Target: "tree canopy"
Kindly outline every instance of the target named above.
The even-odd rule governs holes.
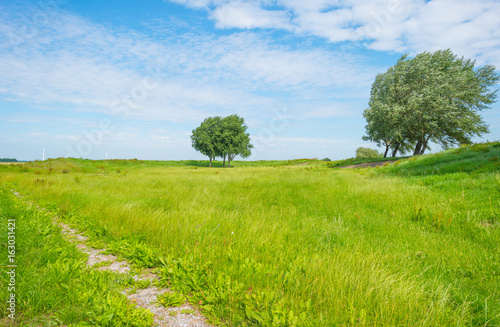
[[[218,157],[224,158],[224,167],[226,156],[228,160],[228,167],[230,166],[230,162],[238,155],[245,158],[251,155],[251,150],[253,146],[250,142],[250,135],[246,132],[247,128],[243,118],[235,114],[222,118],[218,116],[206,118],[193,132],[191,138],[193,148],[199,152],[209,157],[210,161],[210,166],[212,166],[212,160]]]
[[[472,137],[481,135],[488,132],[488,128],[479,113],[495,101],[496,91],[489,90],[499,79],[494,66],[488,65],[475,69],[475,61],[457,57],[449,50],[440,50],[435,52],[423,52],[411,60],[407,54],[403,56],[385,73],[377,75],[372,86],[368,108],[363,114],[367,122],[365,139],[374,142],[379,146],[385,146],[384,158],[392,148],[394,157],[398,151],[404,153],[413,149],[413,154],[423,154],[428,147],[429,140],[446,147],[456,144],[467,144],[472,142]]]
[[[215,117],[208,117],[201,123],[199,127],[193,130],[191,138],[192,142],[192,147],[197,151],[209,157],[210,161],[210,166],[212,165],[212,161],[219,153],[220,148],[219,141],[221,133],[221,117],[217,116]]]

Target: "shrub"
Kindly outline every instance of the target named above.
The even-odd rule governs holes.
[[[380,158],[383,156],[376,150],[374,150],[369,148],[359,147],[356,151],[356,157],[357,159],[372,158]]]

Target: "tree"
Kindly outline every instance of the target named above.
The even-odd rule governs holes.
[[[357,159],[366,158],[380,158],[383,156],[376,150],[372,149],[363,147],[359,147],[356,151],[356,157]]]
[[[397,151],[403,152],[414,147],[413,155],[423,154],[428,147],[429,140],[447,147],[454,144],[471,143],[474,136],[479,136],[488,132],[488,128],[478,113],[487,108],[496,99],[496,91],[490,91],[490,87],[500,80],[494,66],[489,65],[476,69],[474,61],[456,57],[450,50],[441,50],[433,53],[424,52],[409,60],[408,55],[402,56],[394,66],[390,67],[386,73],[377,75],[372,87],[369,108],[363,113],[367,121],[365,139],[386,147],[385,156],[392,147],[394,156]]]
[[[251,155],[252,144],[250,144],[250,135],[246,133],[247,127],[244,122],[243,118],[237,115],[233,115],[222,118],[218,116],[206,118],[193,132],[191,138],[193,148],[203,154],[209,156],[211,168],[212,164],[212,160],[216,157],[222,157],[224,160],[223,166],[225,166],[225,158],[228,157],[228,167],[237,154],[245,158]]]
[[[369,107],[363,114],[368,124],[366,126],[366,135],[362,138],[367,141],[373,141],[379,146],[385,146],[383,158],[387,157],[389,150],[392,150],[392,156],[395,157],[398,151],[403,153],[407,151],[410,146],[404,137],[404,127],[401,122],[401,118],[402,105],[400,101],[399,93],[394,91],[399,72],[393,66],[384,74],[378,74],[372,86]],[[400,60],[407,58],[404,55]]]
[[[210,162],[209,166],[212,167],[212,160],[220,154],[220,144],[219,144],[221,136],[221,117],[218,116],[214,117],[208,117],[201,123],[199,127],[192,131],[192,135],[191,137],[192,143],[192,147],[199,152],[209,157]]]
[[[236,115],[231,115],[221,119],[221,127],[222,131],[220,153],[225,157],[227,154],[228,162],[228,167],[230,167],[230,162],[234,159],[236,155],[240,155],[241,157],[246,158],[251,155],[251,150],[253,146],[250,142],[250,137],[248,133],[246,133],[247,127],[244,122],[243,118]]]

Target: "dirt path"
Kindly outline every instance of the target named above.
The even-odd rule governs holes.
[[[157,297],[166,292],[170,292],[170,289],[161,288],[154,286],[160,278],[149,270],[145,270],[140,274],[132,277],[136,280],[151,280],[151,286],[143,289],[131,290],[133,289],[126,289],[122,292],[128,299],[139,307],[147,309],[154,314],[154,326],[165,327],[210,327],[205,318],[201,315],[199,311],[188,303],[186,303],[179,307],[165,307],[157,303]],[[67,225],[61,222],[58,217],[54,217],[52,222],[62,228],[61,232],[67,240],[76,245],[80,250],[88,255],[87,265],[92,267],[98,265],[95,269],[111,271],[117,273],[127,273],[131,270],[130,263],[125,260],[120,261],[117,256],[109,254],[104,254],[105,249],[96,249],[87,245],[88,237],[84,236],[76,229],[72,229]],[[24,197],[13,190],[10,191],[19,198]],[[34,205],[38,208],[45,211],[47,209]]]

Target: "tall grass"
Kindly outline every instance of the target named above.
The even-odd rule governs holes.
[[[49,207],[56,208],[70,220],[87,230],[88,235],[107,243],[134,242],[150,248],[164,258],[156,262],[165,283],[192,297],[213,320],[232,326],[253,325],[276,326],[403,325],[441,326],[446,325],[500,325],[500,255],[498,249],[500,234],[496,217],[499,211],[498,177],[493,170],[476,173],[456,171],[443,179],[443,183],[429,181],[436,175],[406,173],[420,168],[408,168],[418,162],[411,159],[390,168],[351,170],[334,170],[322,164],[295,166],[288,163],[269,167],[258,164],[230,169],[164,165],[160,163],[107,163],[72,160],[60,160],[17,167],[0,168],[2,181]],[[490,146],[491,150],[482,162],[492,158],[497,148]],[[423,156],[418,167],[427,161]]]
[[[124,285],[133,283],[132,277],[88,268],[85,263],[86,257],[75,246],[63,238],[57,225],[52,224],[52,215],[16,200],[8,189],[0,186],[0,236],[2,252],[0,258],[2,264],[7,264],[7,221],[15,219],[16,229],[15,284],[13,289],[9,276],[5,272],[11,268],[2,267],[2,273],[0,277],[0,326],[52,326],[67,325],[90,326],[151,326],[153,322],[152,314],[143,309],[135,308],[120,292]],[[10,294],[15,294],[15,313],[8,311]],[[7,316],[13,313],[14,319]]]

